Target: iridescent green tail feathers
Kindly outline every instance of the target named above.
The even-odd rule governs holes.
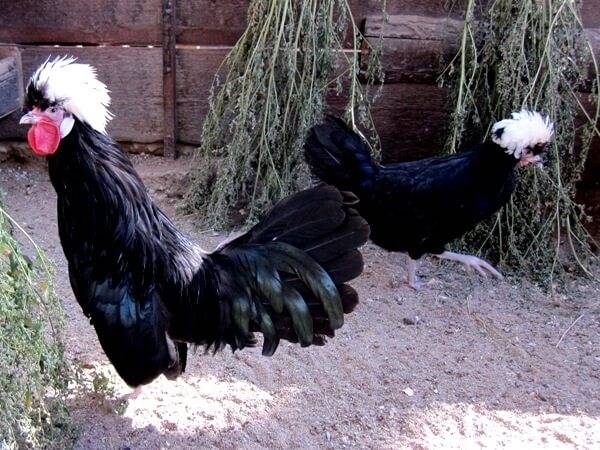
[[[349,194],[345,194],[330,186],[323,185],[298,193],[278,203],[264,219],[247,233],[222,245],[209,257],[212,263],[220,318],[220,325],[215,341],[207,343],[218,348],[228,343],[234,350],[256,345],[254,333],[259,332],[264,335],[263,354],[271,356],[282,339],[298,343],[302,346],[321,345],[344,324],[344,314],[350,313],[358,303],[358,296],[355,290],[346,283],[361,274],[363,267],[362,256],[358,249],[367,241],[369,234],[368,224],[350,207],[357,200]]]

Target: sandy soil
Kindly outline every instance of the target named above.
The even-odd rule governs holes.
[[[68,283],[64,258],[57,237],[54,194],[43,168],[33,164],[8,163],[0,164],[0,186],[4,189],[8,208],[48,253],[57,266],[57,288],[65,308],[68,321],[66,336],[68,355],[79,364],[85,389],[77,391],[71,400],[72,413],[81,430],[76,449],[230,448],[353,448],[454,448],[514,446],[557,448],[600,448],[600,288],[584,280],[574,280],[559,294],[551,296],[524,281],[515,278],[499,282],[468,274],[456,266],[424,261],[420,273],[430,282],[417,294],[400,282],[405,275],[403,258],[370,246],[365,249],[366,271],[356,283],[362,302],[336,338],[323,348],[302,349],[284,343],[273,358],[264,358],[257,349],[232,354],[228,351],[213,357],[200,352],[192,356],[188,372],[175,383],[161,379],[147,387],[139,398],[123,405],[118,398],[129,392],[107,363],[93,331],[73,297]],[[169,162],[158,158],[138,157],[134,160],[157,202],[185,228],[192,230],[189,220],[175,213],[186,161]],[[208,233],[196,235],[209,249],[223,237]]]

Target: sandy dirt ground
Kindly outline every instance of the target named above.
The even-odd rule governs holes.
[[[283,343],[273,358],[262,357],[258,348],[232,354],[228,350],[214,357],[200,351],[192,355],[187,373],[174,383],[161,378],[146,388],[138,399],[124,403],[118,399],[130,391],[109,366],[93,330],[81,312],[68,284],[66,266],[57,235],[54,193],[43,166],[10,162],[0,164],[0,182],[9,210],[55,261],[57,289],[67,315],[66,343],[68,355],[80,367],[83,386],[69,399],[73,417],[80,429],[77,449],[240,448],[473,448],[485,447],[570,448],[600,448],[600,287],[584,280],[574,280],[556,295],[549,295],[527,282],[509,277],[501,282],[472,275],[457,266],[426,259],[419,272],[428,283],[423,291],[416,293],[402,283],[405,274],[403,257],[369,246],[365,247],[366,273],[355,283],[362,301],[338,335],[324,347],[304,349]],[[224,236],[194,232],[189,219],[175,213],[186,161],[173,162],[147,156],[134,159],[154,198],[184,228],[196,236],[209,249]]]

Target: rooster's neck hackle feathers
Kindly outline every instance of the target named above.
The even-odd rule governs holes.
[[[507,154],[512,155],[519,160],[529,148],[550,142],[554,133],[554,124],[548,117],[544,117],[538,112],[534,112],[526,110],[513,113],[511,119],[505,119],[494,124],[492,131],[492,141],[504,149]]]
[[[100,133],[106,134],[106,125],[113,116],[108,109],[111,101],[108,90],[105,84],[98,80],[95,67],[87,64],[76,63],[76,58],[64,56],[52,59],[48,58],[35,72],[31,77],[27,90],[28,101],[34,98],[41,98],[47,106],[56,105],[71,113],[81,121],[87,124]]]
[[[129,271],[144,289],[153,284],[159,273],[179,284],[191,278],[200,264],[201,252],[154,204],[129,158],[110,137],[92,129],[90,125],[80,122],[75,124],[73,131],[61,143],[60,150],[48,158],[50,178],[57,192],[59,205],[66,205],[59,217],[59,221],[79,224],[77,235],[70,233],[66,238],[76,240],[74,248],[99,250],[98,242],[111,242],[111,246],[101,250],[102,256],[107,262],[107,267],[116,274]],[[81,211],[93,208],[93,214],[81,216]]]

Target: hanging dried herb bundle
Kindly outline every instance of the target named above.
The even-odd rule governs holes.
[[[34,265],[24,257],[10,231],[12,221],[3,208],[0,200],[0,448],[63,448],[70,445],[73,435],[64,401],[67,386],[68,374],[60,338],[60,330],[63,324],[62,310],[51,285],[51,275],[41,252]],[[42,269],[39,274],[36,268]]]
[[[567,266],[576,267],[593,276],[588,267],[589,258],[593,256],[588,245],[589,237],[581,223],[585,218],[581,207],[574,202],[575,189],[583,168],[598,117],[597,95],[588,94],[594,106],[586,111],[582,106],[583,95],[577,93],[590,85],[589,78],[597,78],[597,67],[590,76],[589,67],[596,65],[580,17],[577,3],[572,0],[492,0],[481,18],[475,20],[476,0],[469,0],[460,50],[444,79],[455,83],[455,108],[448,146],[449,152],[455,152],[462,139],[476,141],[484,138],[495,121],[508,117],[511,112],[524,108],[542,111],[555,121],[555,138],[543,170],[524,170],[519,172],[517,188],[511,202],[491,220],[483,224],[462,241],[464,246],[500,263],[531,275],[540,281],[549,282]],[[598,83],[593,80],[592,92],[597,93]],[[577,117],[585,117],[584,124],[578,124]]]
[[[348,92],[347,114],[353,123],[360,123],[368,129],[373,130],[364,89],[359,80],[360,48],[366,42],[359,33],[346,0],[253,0],[249,7],[247,29],[224,62],[224,76],[216,78],[210,102],[210,110],[203,126],[202,144],[196,156],[191,189],[187,197],[187,204],[191,212],[198,212],[207,227],[223,227],[235,222],[251,223],[275,201],[307,185],[310,179],[303,161],[302,144],[308,129],[322,118],[327,92],[337,88]],[[377,61],[378,51],[373,51],[366,75],[371,80],[381,75]],[[352,30],[351,50],[344,50],[348,27]]]

